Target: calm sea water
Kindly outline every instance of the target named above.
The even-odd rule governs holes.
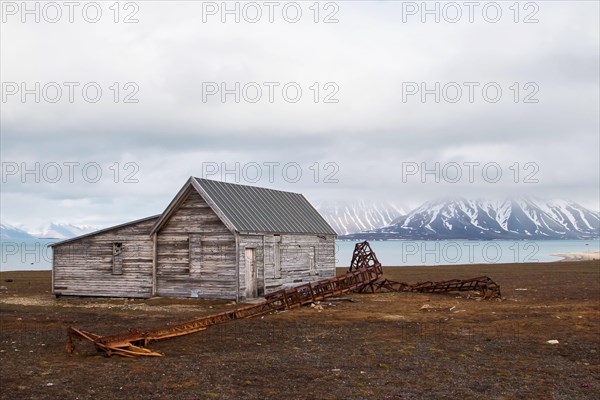
[[[528,241],[489,241],[444,240],[440,241],[372,241],[371,246],[384,266],[450,265],[455,264],[547,262],[561,260],[562,258],[550,255],[556,253],[581,252],[597,252],[600,248],[600,241],[596,240],[586,241],[576,240]],[[58,240],[52,239],[41,239],[37,240],[1,240],[0,271],[19,270],[50,270],[52,263],[52,249],[48,246]],[[355,242],[339,241],[336,244],[336,266],[349,266]]]
[[[600,240],[585,241],[581,240],[514,241],[504,241],[500,240],[488,241],[456,240],[424,241],[391,240],[387,241],[373,241],[369,243],[383,266],[407,266],[440,265],[514,263],[546,262],[562,260],[562,257],[553,256],[550,254],[577,252],[598,252],[600,247]],[[336,244],[336,266],[349,266],[351,259],[355,242],[339,241]]]
[[[49,245],[58,241],[57,239],[36,239],[32,240],[6,239],[2,239],[0,246],[0,271],[21,270],[49,270],[52,266],[52,250]]]

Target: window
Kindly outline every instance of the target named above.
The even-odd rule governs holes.
[[[275,235],[274,252],[273,251],[274,263],[274,278],[277,279],[281,278],[281,243],[280,245],[281,239],[279,235]]]
[[[116,275],[120,275],[123,274],[122,258],[122,254],[123,248],[122,243],[118,242],[114,242],[116,243],[113,243],[113,269],[112,273]]]

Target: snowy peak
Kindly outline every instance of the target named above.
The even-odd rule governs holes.
[[[562,200],[552,200],[547,202],[543,202],[537,199],[532,199],[530,202],[532,207],[536,207],[544,212],[568,230],[573,231],[577,231],[598,230],[598,221],[599,215],[573,202]]]
[[[426,202],[415,210],[394,220],[389,226],[364,232],[355,236],[378,239],[530,239],[534,240],[547,239],[586,239],[599,237],[600,219],[599,214],[589,210],[574,202],[563,200],[545,200],[533,198],[508,199],[498,200],[454,198]]]
[[[25,231],[23,230],[8,224],[0,224],[0,237],[2,240],[17,239],[33,239],[34,237]]]
[[[339,235],[345,235],[380,228],[388,225],[397,218],[405,213],[405,208],[399,205],[389,202],[377,202],[356,201],[352,202],[325,202],[316,205],[317,210]]]
[[[67,239],[96,231],[98,228],[93,226],[85,225],[80,226],[71,224],[49,223],[35,229],[28,229],[25,227],[17,227],[7,224],[0,224],[0,234],[2,239],[33,239],[37,238],[58,239]]]
[[[67,239],[71,238],[96,231],[98,228],[91,226],[87,225],[79,226],[71,224],[65,224],[49,223],[30,232],[34,236],[40,238],[48,238]]]

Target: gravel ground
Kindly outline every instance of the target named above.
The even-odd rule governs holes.
[[[50,293],[50,273],[46,271],[26,272],[4,272],[0,274],[0,382],[2,399],[283,399],[481,399],[596,399],[600,386],[600,268],[598,261],[556,263],[385,268],[384,277],[410,282],[489,275],[501,286],[503,300],[478,301],[465,295],[431,295],[402,293],[345,295],[350,301],[323,302],[321,307],[308,307],[212,327],[199,333],[150,344],[151,348],[166,355],[159,358],[104,357],[89,344],[77,342],[77,354],[65,353],[66,327],[75,326],[100,334],[114,334],[135,327],[157,327],[234,308],[235,303],[192,299],[155,299],[147,300],[55,298]],[[558,344],[548,344],[547,340],[558,340]]]

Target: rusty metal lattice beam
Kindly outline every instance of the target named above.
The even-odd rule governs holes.
[[[349,270],[345,275],[276,291],[265,296],[265,301],[255,305],[247,306],[233,310],[195,319],[167,327],[143,331],[138,329],[133,329],[125,333],[106,336],[102,336],[74,327],[68,329],[67,352],[74,352],[73,338],[91,342],[96,348],[109,356],[114,354],[128,357],[139,356],[162,356],[162,354],[146,348],[150,342],[189,334],[205,330],[210,326],[235,320],[255,317],[279,310],[290,309],[353,291],[362,292],[369,289],[373,292],[402,292],[407,291],[432,293],[454,291],[477,291],[487,298],[500,297],[499,286],[488,277],[481,277],[464,280],[453,280],[438,282],[425,282],[410,284],[382,279],[383,273],[381,264],[367,241],[355,245]]]

